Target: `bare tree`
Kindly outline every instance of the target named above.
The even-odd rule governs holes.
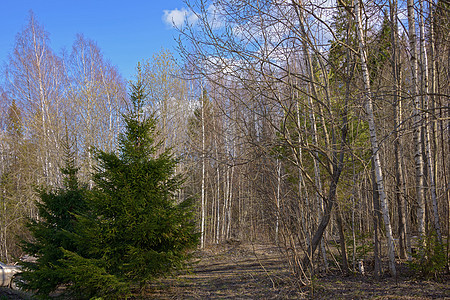
[[[143,73],[146,90],[148,94],[149,101],[146,108],[150,113],[154,113],[158,119],[159,129],[164,139],[163,143],[165,147],[172,147],[176,155],[180,154],[184,151],[184,147],[186,143],[187,129],[187,123],[188,118],[192,113],[192,108],[189,101],[194,102],[192,99],[188,99],[187,88],[185,80],[181,78],[182,70],[177,64],[171,52],[167,50],[163,50],[154,54],[153,57],[142,63]]]
[[[68,73],[69,83],[67,90],[68,104],[70,108],[66,117],[71,132],[76,142],[82,167],[82,173],[87,179],[90,175],[94,166],[92,149],[96,148],[110,151],[116,148],[116,139],[120,130],[120,117],[125,105],[125,85],[116,68],[105,60],[100,49],[94,41],[86,38],[82,35],[77,35],[70,55],[66,61],[66,69]]]
[[[53,52],[49,45],[48,33],[37,21],[33,13],[30,13],[29,22],[22,32],[18,34],[14,51],[10,58],[6,68],[7,87],[11,98],[22,108],[26,126],[27,134],[34,136],[38,145],[38,156],[35,160],[40,161],[43,180],[40,184],[57,184],[59,180],[58,169],[60,142],[60,136],[62,127],[64,104],[64,88],[65,78],[61,61]]]
[[[337,187],[344,164],[347,130],[346,108],[340,113],[334,113],[327,77],[326,56],[321,52],[317,36],[312,35],[313,25],[305,23],[302,14],[307,13],[308,17],[317,18],[309,9],[313,7],[295,2],[287,3],[258,2],[232,3],[224,1],[215,2],[212,16],[206,1],[200,1],[198,7],[190,7],[198,13],[198,25],[185,27],[181,33],[181,48],[186,59],[192,62],[198,75],[203,76],[213,85],[219,87],[221,101],[220,108],[235,126],[230,128],[244,129],[243,133],[251,144],[269,158],[274,149],[289,149],[283,157],[289,165],[297,170],[298,178],[297,199],[290,204],[279,202],[279,211],[290,213],[280,215],[283,231],[294,240],[303,244],[304,265],[309,265],[328,225],[337,197]],[[232,190],[233,169],[234,157],[230,168],[226,170],[225,190],[230,190],[224,197],[224,209],[233,211],[233,202],[229,201]],[[325,167],[329,192],[327,196],[322,185],[322,173],[318,165]],[[300,218],[301,228],[291,225],[292,212]],[[265,127],[274,133],[269,140],[260,139]],[[282,197],[272,192],[274,207]],[[313,164],[314,174],[309,174],[307,162]],[[312,66],[313,56],[320,62],[317,67]],[[309,159],[302,158],[302,151],[309,153]],[[319,135],[316,124],[320,122],[322,130]],[[260,129],[251,126],[255,123],[264,125]],[[314,215],[320,215],[320,220],[315,221]],[[222,220],[230,216],[222,213]],[[310,115],[308,119],[304,119],[302,114]],[[276,213],[272,217],[276,226]],[[307,216],[300,214],[301,210],[305,211]],[[295,259],[297,265],[303,260]],[[304,127],[303,121],[311,124]],[[231,145],[238,141],[235,137]],[[276,176],[276,166],[272,169]],[[331,126],[331,138],[328,131]],[[236,147],[231,146],[228,151]],[[298,258],[297,251],[294,256]]]
[[[362,15],[361,4],[359,0],[355,0],[355,12],[358,31],[357,29],[359,44],[360,56],[365,92],[366,111],[368,118],[370,136],[370,140],[372,147],[373,160],[377,187],[377,192],[379,196],[386,231],[386,235],[388,239],[389,265],[389,269],[392,276],[396,277],[394,241],[391,225],[388,206],[387,197],[385,192],[383,174],[381,166],[379,148],[374,118],[372,98],[371,94],[369,74],[366,61],[366,47],[364,39],[364,35],[362,25]]]

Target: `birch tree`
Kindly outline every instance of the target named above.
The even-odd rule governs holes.
[[[400,63],[400,54],[398,32],[398,23],[397,19],[398,9],[398,4],[397,0],[393,0],[389,1],[390,9],[391,37],[392,47],[392,52],[391,56],[392,64],[392,71],[394,84],[393,97],[393,109],[394,129],[393,133],[394,137],[395,167],[395,194],[398,207],[398,220],[399,224],[398,228],[399,240],[399,254],[401,258],[406,258],[406,253],[407,245],[406,241],[407,237],[406,210],[405,196],[403,193],[403,173],[401,157],[402,157],[402,148],[401,137],[399,134],[399,128],[402,121],[402,99],[400,93],[401,88]]]
[[[442,244],[442,238],[438,207],[436,190],[435,165],[432,153],[431,145],[430,128],[432,123],[431,120],[430,108],[429,81],[429,70],[427,48],[425,43],[424,4],[424,0],[419,0],[419,11],[420,15],[419,20],[420,44],[420,54],[422,69],[421,83],[423,108],[426,112],[423,126],[426,163],[428,170],[428,175],[431,205],[433,209],[434,227],[439,240]]]
[[[177,64],[171,52],[163,49],[142,63],[143,76],[145,81],[145,87],[149,97],[148,97],[146,110],[151,113],[155,113],[158,119],[158,127],[163,138],[163,143],[166,148],[172,147],[176,155],[183,153],[186,144],[187,128],[187,121],[190,113],[191,113],[186,84],[185,80],[181,78],[181,69]]]
[[[421,239],[424,240],[425,234],[425,204],[424,181],[424,165],[422,153],[423,152],[422,145],[422,135],[421,130],[422,126],[421,107],[419,91],[419,85],[417,73],[418,72],[416,31],[415,8],[413,0],[408,0],[407,3],[408,27],[409,41],[409,50],[411,69],[411,97],[414,101],[414,110],[413,114],[414,130],[415,160],[416,184],[416,194],[418,207],[417,209],[418,229]]]
[[[205,172],[206,164],[206,140],[205,123],[206,93],[205,91],[202,91],[201,100],[201,135],[202,139],[201,143],[202,147],[201,152],[202,176],[201,183],[201,230],[200,245],[202,249],[205,245],[205,229],[206,207],[207,206],[206,199],[206,189],[205,184],[206,176]]]
[[[28,136],[33,136],[38,147],[36,161],[40,161],[42,180],[39,180],[39,184],[57,184],[59,180],[59,173],[57,165],[61,161],[58,155],[60,148],[60,139],[64,114],[64,95],[65,78],[61,59],[55,55],[49,45],[50,41],[47,33],[42,25],[38,23],[33,13],[30,14],[27,26],[17,35],[15,47],[6,67],[7,88],[11,99],[15,100],[18,106],[23,108],[23,113],[25,128]]]
[[[388,243],[389,263],[389,269],[392,277],[396,277],[394,241],[392,231],[387,198],[385,191],[383,175],[380,159],[380,155],[378,141],[374,119],[373,105],[371,95],[369,74],[366,61],[367,57],[365,47],[364,34],[362,26],[362,15],[361,4],[359,0],[355,0],[355,14],[357,26],[357,30],[362,71],[364,86],[364,98],[370,133],[370,140],[372,147],[373,161],[378,193],[382,211]]]
[[[70,56],[66,60],[66,67],[69,79],[69,83],[67,94],[70,107],[67,118],[70,123],[69,127],[77,144],[78,154],[82,161],[81,165],[82,169],[80,175],[87,179],[93,170],[94,164],[92,149],[96,148],[110,151],[115,148],[118,134],[120,130],[120,117],[125,105],[125,85],[116,68],[106,61],[98,45],[94,41],[77,34]]]

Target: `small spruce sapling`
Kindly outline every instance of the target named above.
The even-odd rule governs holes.
[[[71,234],[75,231],[76,215],[87,210],[85,199],[86,191],[86,187],[78,182],[77,175],[78,170],[76,167],[74,155],[70,148],[69,143],[65,141],[65,167],[60,170],[64,176],[63,187],[51,190],[47,188],[39,188],[40,201],[36,203],[39,213],[39,220],[29,219],[27,225],[33,239],[30,241],[22,241],[21,245],[24,252],[33,257],[36,257],[36,261],[30,262],[22,262],[24,269],[22,276],[23,280],[23,288],[31,290],[39,296],[45,296],[57,289],[60,284],[67,283],[67,278],[62,272],[62,265],[60,261],[64,256],[62,248],[72,251],[75,251],[77,247],[76,243]]]

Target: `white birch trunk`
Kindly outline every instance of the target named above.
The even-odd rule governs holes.
[[[422,65],[422,84],[423,90],[422,94],[424,98],[424,109],[426,113],[426,116],[424,124],[425,150],[427,162],[428,170],[429,185],[434,218],[434,225],[439,241],[442,242],[442,238],[439,217],[436,192],[435,171],[435,163],[431,151],[430,132],[429,128],[431,123],[430,121],[429,104],[429,84],[427,51],[425,43],[424,15],[423,4],[423,0],[419,0],[420,10],[419,26],[420,30],[420,50]]]
[[[402,192],[403,185],[402,178],[403,176],[401,162],[401,147],[402,149],[401,137],[399,134],[399,127],[402,121],[402,113],[401,109],[402,105],[402,100],[400,96],[401,84],[399,60],[398,24],[397,18],[398,12],[398,0],[390,0],[390,20],[392,24],[392,30],[391,37],[393,53],[392,54],[392,68],[394,83],[393,106],[394,128],[394,143],[395,165],[395,194],[398,207],[398,217],[399,251],[399,255],[402,259],[406,258],[408,249],[406,241],[407,232],[406,217],[406,211],[405,196]]]
[[[424,183],[424,165],[422,155],[421,120],[422,121],[420,113],[420,99],[418,89],[418,80],[417,73],[418,69],[416,45],[415,15],[414,8],[414,0],[407,0],[408,21],[410,52],[410,57],[412,73],[412,95],[414,99],[414,133],[415,155],[416,184],[417,202],[418,206],[417,210],[418,228],[419,234],[423,242],[425,235],[425,206]]]
[[[218,244],[220,241],[220,227],[221,223],[220,212],[220,169],[218,165],[216,169],[217,175],[217,184],[216,182],[217,189],[216,194],[217,192],[216,201],[217,208],[216,211],[216,243]]]
[[[316,95],[317,93],[315,90],[314,82],[313,69],[312,63],[311,56],[307,48],[306,42],[303,43],[304,52],[306,59],[307,69],[310,80],[309,86],[308,101],[309,106],[310,110],[309,116],[311,124],[312,138],[313,142],[313,146],[315,149],[318,147],[317,132],[316,120],[314,112],[314,105],[312,99],[312,95]],[[314,167],[314,171],[316,190],[316,198],[318,210],[318,220],[322,219],[324,207],[323,208],[322,189],[322,183],[320,173],[319,160],[318,151],[314,150],[312,152]],[[325,268],[328,268],[328,264],[327,260],[325,247],[323,237],[320,243],[321,252],[324,262]]]
[[[310,238],[311,232],[308,220],[310,219],[304,215],[309,215],[307,208],[305,213],[302,207],[300,201],[302,198],[304,181],[301,169],[302,163],[302,148],[303,147],[299,146],[298,153],[298,157],[296,157],[297,162],[298,166],[298,190],[299,204],[299,208],[301,219],[301,224],[300,228],[303,227],[305,232],[306,232],[305,236],[307,247],[309,247],[310,243]],[[299,101],[297,100],[296,104],[297,114],[297,125],[299,131],[301,127],[300,112]],[[310,207],[309,206],[308,196],[305,188],[305,196],[306,208]],[[299,134],[298,143],[300,146],[302,142]],[[308,252],[306,256],[309,256]]]
[[[275,235],[275,243],[278,244],[279,223],[280,211],[280,203],[281,183],[281,163],[279,159],[277,157],[276,161],[277,175],[277,183],[276,202],[276,216]]]
[[[206,209],[205,188],[205,111],[204,113],[205,107],[203,91],[202,89],[202,93],[201,97],[202,101],[201,105],[202,105],[201,113],[202,135],[202,171],[201,194],[201,231],[200,244],[201,248],[204,248],[205,244],[205,213]]]
[[[48,151],[49,149],[48,145],[49,139],[47,114],[48,116],[48,103],[47,99],[45,95],[42,70],[42,60],[44,57],[44,49],[45,45],[38,45],[37,35],[35,28],[34,16],[33,19],[32,30],[33,46],[36,69],[37,73],[37,77],[39,89],[39,99],[41,112],[43,137],[43,149],[41,149],[44,155],[43,160],[43,167],[44,179],[46,184],[50,184],[50,160]]]
[[[225,240],[227,238],[226,234],[227,222],[228,202],[228,194],[229,190],[228,187],[229,169],[227,166],[227,170],[226,170],[224,175],[223,190],[223,195],[224,201],[223,199],[222,215],[221,220],[222,218],[221,235]]]
[[[359,43],[361,64],[365,91],[366,113],[367,113],[369,129],[373,155],[375,174],[379,197],[388,241],[389,268],[391,276],[396,276],[394,243],[391,226],[387,198],[385,192],[384,183],[381,165],[379,149],[374,118],[373,107],[371,95],[370,83],[366,60],[365,44],[362,26],[362,19],[361,15],[360,0],[355,0],[355,10],[357,25],[357,30]]]
[[[233,186],[234,168],[235,170],[234,166],[229,167],[231,168],[229,180],[228,189],[229,189],[228,194],[228,199],[227,204],[228,202],[227,213],[227,228],[226,233],[227,239],[230,239],[231,237],[231,232],[232,212],[232,206],[233,190]]]

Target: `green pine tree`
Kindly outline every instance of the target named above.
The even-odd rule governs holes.
[[[189,250],[196,247],[199,238],[194,221],[193,204],[191,198],[178,203],[176,195],[182,184],[182,177],[175,174],[176,160],[168,150],[157,156],[160,145],[155,143],[156,131],[156,121],[154,117],[146,117],[143,108],[145,101],[144,83],[138,73],[138,78],[131,88],[131,111],[124,116],[125,130],[119,139],[119,153],[96,151],[98,166],[94,177],[95,189],[89,198],[90,213],[79,218],[77,237],[79,246],[77,251],[66,251],[66,265],[67,275],[72,281],[71,289],[76,292],[83,292],[77,297],[86,297],[99,296],[111,298],[116,297],[124,297],[136,283],[142,285],[154,278],[184,267],[189,257]]]
[[[75,165],[75,161],[73,153],[72,154],[67,142],[65,151],[66,155],[66,165],[61,171],[65,176],[62,188],[51,190],[44,188],[38,189],[40,201],[36,203],[39,211],[39,220],[31,219],[28,221],[27,226],[33,238],[33,241],[22,241],[22,249],[28,254],[37,258],[37,262],[22,262],[24,269],[22,276],[24,280],[24,288],[34,291],[37,295],[45,297],[51,292],[57,289],[62,284],[69,282],[61,270],[62,263],[60,261],[64,256],[63,248],[71,251],[75,251],[77,246],[71,234],[75,231],[76,215],[87,210],[85,199],[86,188],[79,183],[77,177],[78,170]]]

